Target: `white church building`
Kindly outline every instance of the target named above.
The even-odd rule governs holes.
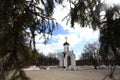
[[[63,45],[64,47],[64,52],[59,53],[58,57],[59,59],[59,67],[63,67],[70,70],[75,70],[76,68],[76,64],[75,55],[72,50],[71,52],[69,49],[70,44],[67,42],[67,38],[66,41]]]

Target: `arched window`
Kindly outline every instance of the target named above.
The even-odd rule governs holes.
[[[67,51],[69,51],[69,47],[67,47]]]
[[[71,57],[69,55],[67,58],[67,66],[70,66],[71,64]]]

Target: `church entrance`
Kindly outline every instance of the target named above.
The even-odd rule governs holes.
[[[69,55],[67,58],[67,66],[69,67],[71,64],[71,57]]]

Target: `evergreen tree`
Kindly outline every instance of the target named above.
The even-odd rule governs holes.
[[[101,50],[105,52],[104,54],[106,54],[108,56],[109,53],[112,53],[113,57],[118,57],[116,56],[120,55],[119,51],[120,49],[120,36],[119,38],[120,32],[120,26],[119,28],[120,22],[119,24],[120,18],[120,6],[116,5],[112,6],[113,7],[109,6],[100,0],[83,0],[73,1],[69,0],[70,4],[74,6],[75,7],[71,7],[71,10],[68,16],[66,17],[70,16],[71,22],[71,26],[74,27],[74,23],[76,22],[80,24],[80,27],[89,27],[93,29],[94,30],[98,29],[100,32],[100,36],[99,38]]]
[[[109,58],[113,60],[113,64],[111,65],[115,65],[116,63],[116,61],[120,60],[120,56],[119,58],[120,52],[119,53],[120,47],[120,36],[119,38],[120,32],[120,22],[119,24],[120,20],[120,6],[117,5],[109,6],[103,2],[101,1],[103,0],[83,0],[73,1],[69,0],[70,4],[71,6],[72,4],[71,10],[68,16],[66,17],[70,16],[71,22],[71,26],[73,27],[75,22],[79,23],[81,27],[88,27],[88,26],[93,29],[96,30],[97,28],[100,32],[100,38],[99,36],[100,45],[100,52],[105,52],[101,54],[103,55],[103,57]],[[114,79],[113,74],[116,67],[114,66],[111,71],[112,71],[109,76]]]
[[[53,10],[55,6],[54,3],[56,2],[61,3],[61,0],[0,0],[0,80],[7,80],[8,73],[12,71],[14,71],[14,73],[11,79],[12,80],[27,80],[29,79],[25,77],[24,72],[20,69],[27,65],[27,63],[33,59],[34,55],[35,52],[36,54],[35,41],[35,35],[38,34],[42,34],[46,39],[46,34],[52,34],[52,32],[55,28],[55,20],[50,16],[53,14]],[[52,23],[52,27],[51,25]],[[29,44],[31,45],[28,45]]]

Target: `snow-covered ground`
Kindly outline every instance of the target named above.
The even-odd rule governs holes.
[[[101,68],[96,70],[91,66],[80,66],[80,69],[75,71],[71,71],[69,70],[67,71],[63,69],[59,68],[57,69],[56,67],[55,69],[49,68],[49,70],[39,69],[41,70],[25,70],[25,71],[27,75],[28,76],[32,79],[30,80],[103,80],[104,77],[108,74],[109,74],[109,72],[110,70],[104,66],[101,67],[105,67],[105,69]],[[117,68],[115,71],[114,78],[115,76],[116,80],[120,80],[120,68]],[[108,80],[110,79],[105,79]]]

